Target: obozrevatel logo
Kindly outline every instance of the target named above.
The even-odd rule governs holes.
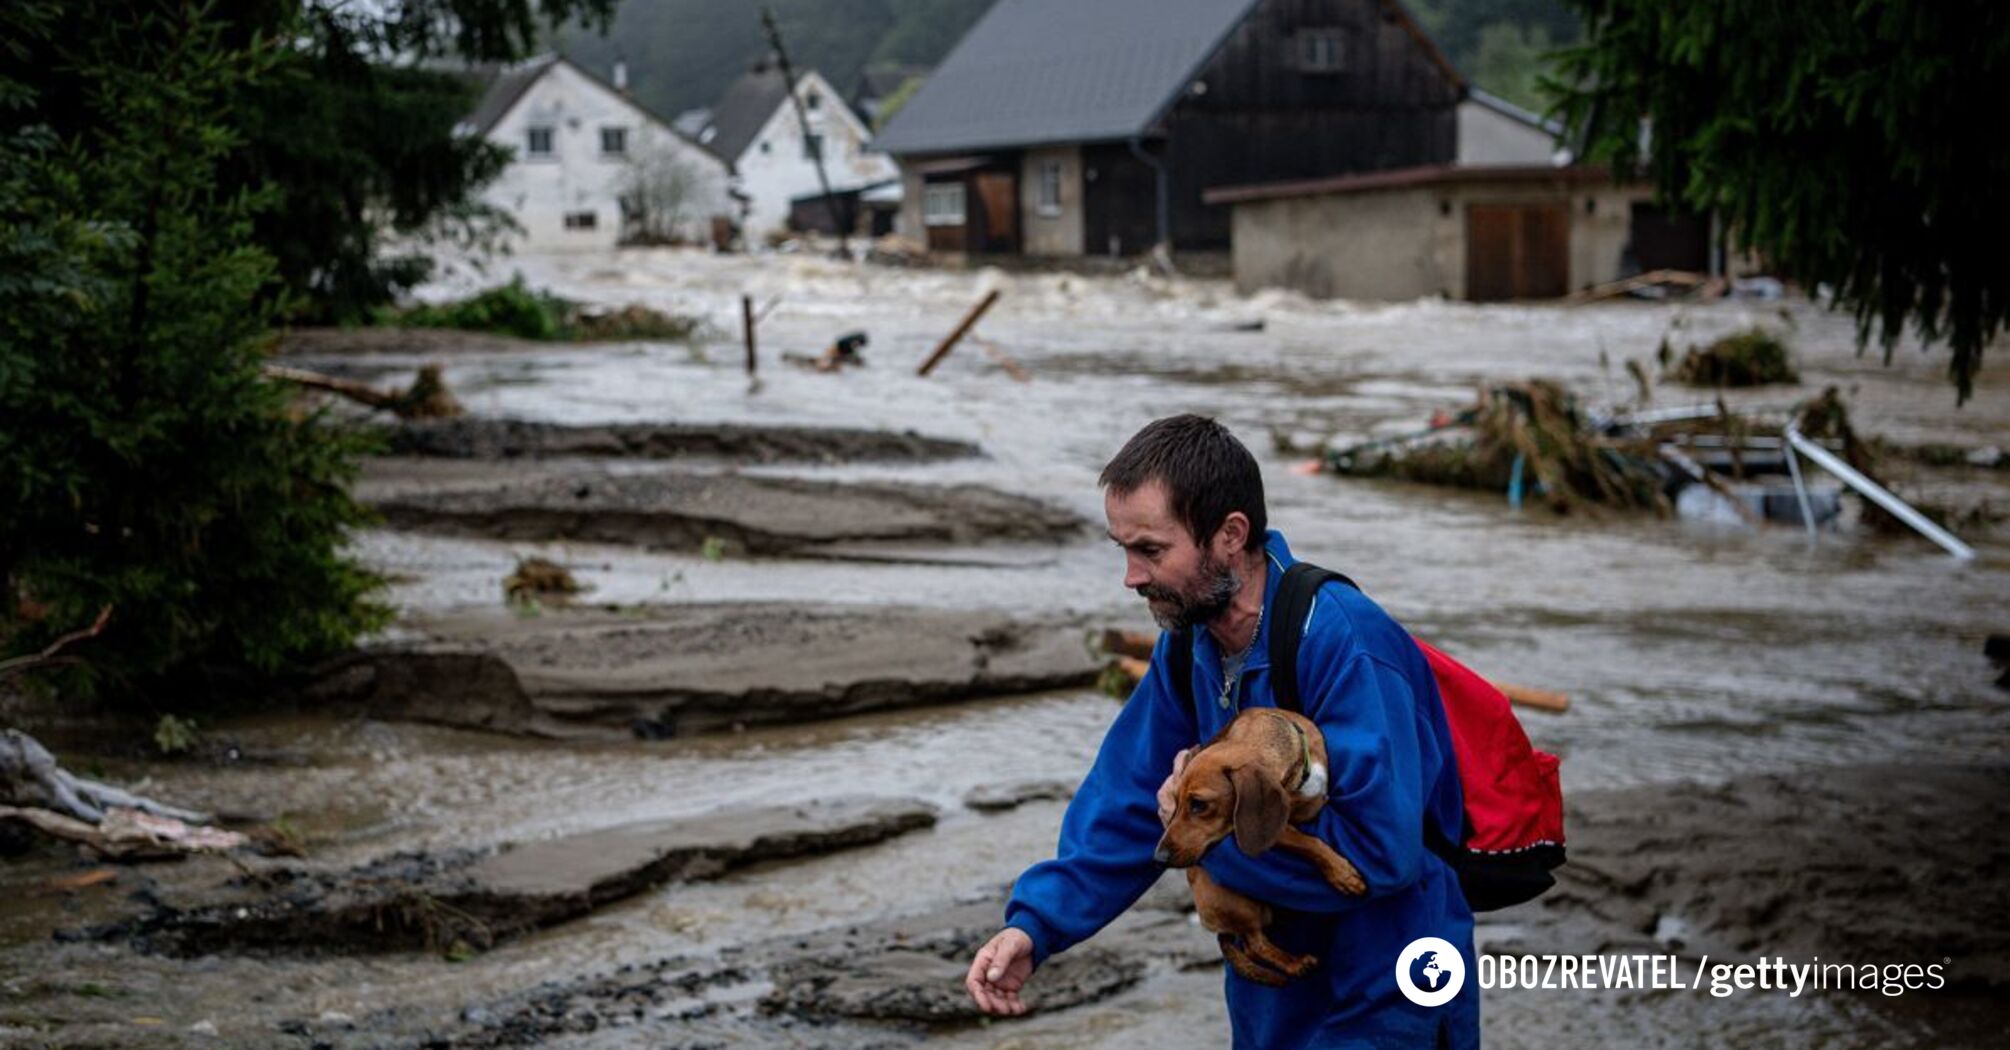
[[[1462,956],[1450,942],[1434,937],[1424,937],[1413,941],[1400,953],[1395,966],[1395,979],[1400,992],[1413,1003],[1426,1007],[1437,1007],[1451,1001],[1462,988],[1466,975],[1466,965]]]

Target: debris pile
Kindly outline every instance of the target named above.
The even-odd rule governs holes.
[[[1586,411],[1557,384],[1543,379],[1486,386],[1475,404],[1454,415],[1441,414],[1424,430],[1323,452],[1318,469],[1356,477],[1388,477],[1458,487],[1503,491],[1517,509],[1526,497],[1539,498],[1559,514],[1610,509],[1752,524],[1770,520],[1804,525],[1810,532],[1840,516],[1844,486],[1864,498],[1863,524],[1880,529],[1902,526],[1919,532],[1960,558],[1972,557],[1972,550],[1877,481],[1874,447],[1856,433],[1834,387],[1801,404],[1735,413],[1722,403],[1612,415]],[[1816,466],[1835,481],[1812,482],[1808,476]]]
[[[533,556],[519,560],[514,571],[502,582],[506,599],[511,605],[541,602],[562,603],[584,589],[565,567],[547,559]]]
[[[1537,379],[1483,388],[1477,403],[1421,432],[1355,446],[1328,454],[1325,467],[1335,473],[1361,477],[1387,477],[1458,487],[1505,491],[1518,506],[1525,493],[1535,493],[1558,513],[1583,512],[1599,507],[1669,513],[1665,476],[1647,444],[1633,435],[1608,433],[1592,421],[1568,392],[1554,382]]]
[[[1789,348],[1779,336],[1763,328],[1754,326],[1723,337],[1702,348],[1692,347],[1679,362],[1673,361],[1673,349],[1664,341],[1660,350],[1661,362],[1671,380],[1688,385],[1712,387],[1747,387],[1778,383],[1795,383],[1800,381]]]

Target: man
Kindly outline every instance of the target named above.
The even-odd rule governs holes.
[[[1442,937],[1471,963],[1473,918],[1452,870],[1424,844],[1427,823],[1458,842],[1464,815],[1449,733],[1431,670],[1406,632],[1362,593],[1337,582],[1323,586],[1303,624],[1276,624],[1263,616],[1292,557],[1282,535],[1269,530],[1256,460],[1232,434],[1211,419],[1186,414],[1153,422],[1133,437],[1101,473],[1110,537],[1125,550],[1125,584],[1147,599],[1153,618],[1165,628],[1146,674],[1107,733],[1093,767],[1065,813],[1056,858],[1036,865],[1016,880],[1003,929],[976,954],[965,984],[980,1008],[995,1015],[1023,1013],[1020,991],[1044,959],[1088,938],[1134,903],[1164,871],[1153,859],[1187,753],[1250,706],[1274,706],[1268,667],[1269,631],[1302,630],[1299,668],[1303,711],[1324,733],[1329,759],[1328,807],[1303,827],[1355,862],[1370,887],[1362,898],[1340,894],[1304,859],[1276,850],[1251,858],[1230,837],[1201,861],[1217,884],[1273,906],[1272,938],[1284,951],[1315,954],[1321,966],[1303,979],[1275,988],[1248,981],[1225,966],[1225,991],[1235,1047],[1269,1050],[1340,1047],[1472,1047],[1478,1044],[1478,987],[1472,980],[1445,1006],[1420,1007],[1398,992],[1394,970],[1403,948],[1418,937]],[[1167,667],[1170,660],[1192,660],[1193,696],[1174,696]],[[1173,631],[1191,627],[1191,652],[1172,652]]]

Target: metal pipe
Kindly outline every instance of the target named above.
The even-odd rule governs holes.
[[[1794,487],[1799,509],[1811,543],[1817,539],[1816,527],[1812,514],[1808,491],[1798,463],[1798,458],[1791,447],[1784,449],[1784,456]]]
[[[1840,458],[1801,434],[1796,421],[1787,426],[1784,433],[1792,447],[1881,507],[1958,558],[1966,560],[1974,559],[1974,550],[1875,482],[1850,466]]]
[[[1140,161],[1154,170],[1156,186],[1156,222],[1158,243],[1155,247],[1163,250],[1166,265],[1170,265],[1172,249],[1170,226],[1170,208],[1168,178],[1166,168],[1162,162],[1154,159],[1140,146],[1141,138],[1134,135],[1128,142],[1129,149]]]

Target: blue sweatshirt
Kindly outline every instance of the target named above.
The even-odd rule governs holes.
[[[1321,965],[1306,977],[1275,988],[1245,980],[1224,963],[1226,1001],[1236,1047],[1248,1050],[1348,1047],[1478,1047],[1479,996],[1470,911],[1451,869],[1423,843],[1426,820],[1458,840],[1463,806],[1449,732],[1430,668],[1405,630],[1361,592],[1336,582],[1324,585],[1303,625],[1274,624],[1269,615],[1284,568],[1294,561],[1281,533],[1266,536],[1265,617],[1226,704],[1222,704],[1223,658],[1209,632],[1196,629],[1191,653],[1171,653],[1170,631],[1161,637],[1149,669],[1102,741],[1096,761],[1066,811],[1055,856],[1020,875],[1006,910],[1006,923],[1030,936],[1036,964],[1092,936],[1136,901],[1165,870],[1151,858],[1162,832],[1155,797],[1178,751],[1209,739],[1246,707],[1274,707],[1268,657],[1270,630],[1303,629],[1298,671],[1304,714],[1323,730],[1329,766],[1328,806],[1301,829],[1326,841],[1356,865],[1370,888],[1363,898],[1343,894],[1327,884],[1308,861],[1278,849],[1253,858],[1240,853],[1232,836],[1211,849],[1201,864],[1219,885],[1273,906],[1270,938],[1286,951],[1314,954]],[[1464,987],[1449,1004],[1433,1008],[1412,1004],[1395,987],[1395,964],[1406,944],[1429,935],[1456,945],[1467,964]],[[1169,659],[1191,659],[1194,696],[1176,697],[1166,667]]]

